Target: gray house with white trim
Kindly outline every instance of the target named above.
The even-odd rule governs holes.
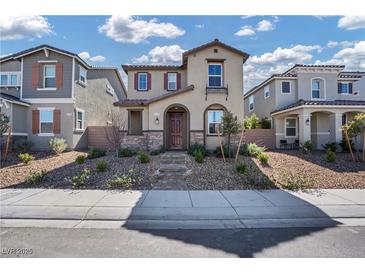
[[[124,98],[127,92],[117,68],[109,67],[92,67],[83,60],[76,54],[47,45],[41,45],[36,47],[4,57],[0,59],[0,111],[9,117],[10,121],[13,144],[19,139],[26,138],[34,144],[33,149],[38,150],[48,149],[49,139],[57,137],[66,139],[69,149],[81,149],[87,147],[87,126],[104,126],[110,123],[110,116],[113,109],[113,103]]]

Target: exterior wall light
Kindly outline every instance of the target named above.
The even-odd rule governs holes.
[[[309,126],[310,124],[310,119],[308,117],[305,122],[306,126]]]
[[[157,125],[160,123],[159,118],[159,113],[154,113],[155,119],[154,123]]]

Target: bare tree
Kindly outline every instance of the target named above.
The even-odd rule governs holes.
[[[125,135],[125,131],[127,130],[127,118],[120,109],[110,109],[109,112],[109,126],[105,127],[105,133],[108,144],[111,149],[117,153],[123,140],[123,136]]]

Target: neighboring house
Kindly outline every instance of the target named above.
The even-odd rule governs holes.
[[[42,45],[0,59],[0,75],[1,79],[0,86],[1,95],[0,102],[0,111],[10,118],[13,141],[14,145],[19,138],[26,138],[34,144],[33,149],[40,150],[47,149],[50,138],[58,137],[66,139],[69,149],[87,148],[87,126],[107,126],[109,119],[110,113],[113,108],[113,103],[125,97],[125,88],[117,68],[91,67],[76,54],[60,49],[46,45]]]
[[[192,144],[196,143],[205,144],[207,148],[213,150],[218,146],[217,129],[224,111],[231,111],[241,121],[244,115],[243,104],[243,64],[248,59],[248,54],[225,44],[216,39],[211,42],[187,51],[182,54],[182,64],[177,66],[161,65],[123,65],[123,69],[128,75],[128,87],[127,98],[120,101],[114,105],[119,105],[127,122],[126,126],[127,132],[122,145],[142,149],[155,149],[163,146],[167,149],[186,149]]]
[[[244,97],[245,103],[245,117],[254,113],[260,118],[266,117],[272,120],[272,125],[276,130],[276,148],[284,147],[298,142],[303,143],[308,140],[312,142],[316,149],[322,149],[324,144],[331,142],[339,142],[343,139],[341,127],[344,123],[349,120],[358,112],[365,112],[365,72],[343,72],[344,66],[338,65],[301,65],[297,64],[282,74],[275,74],[247,92]]]

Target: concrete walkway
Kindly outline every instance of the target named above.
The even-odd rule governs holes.
[[[41,219],[44,224],[51,226],[117,228],[115,227],[146,228],[246,228],[269,227],[328,227],[340,225],[365,226],[365,190],[343,190],[339,189],[325,190],[311,190],[296,192],[277,190],[258,191],[254,190],[234,191],[164,191],[160,190],[140,191],[77,190],[45,189],[2,189],[0,193],[1,210],[0,214],[2,226],[38,226]]]

